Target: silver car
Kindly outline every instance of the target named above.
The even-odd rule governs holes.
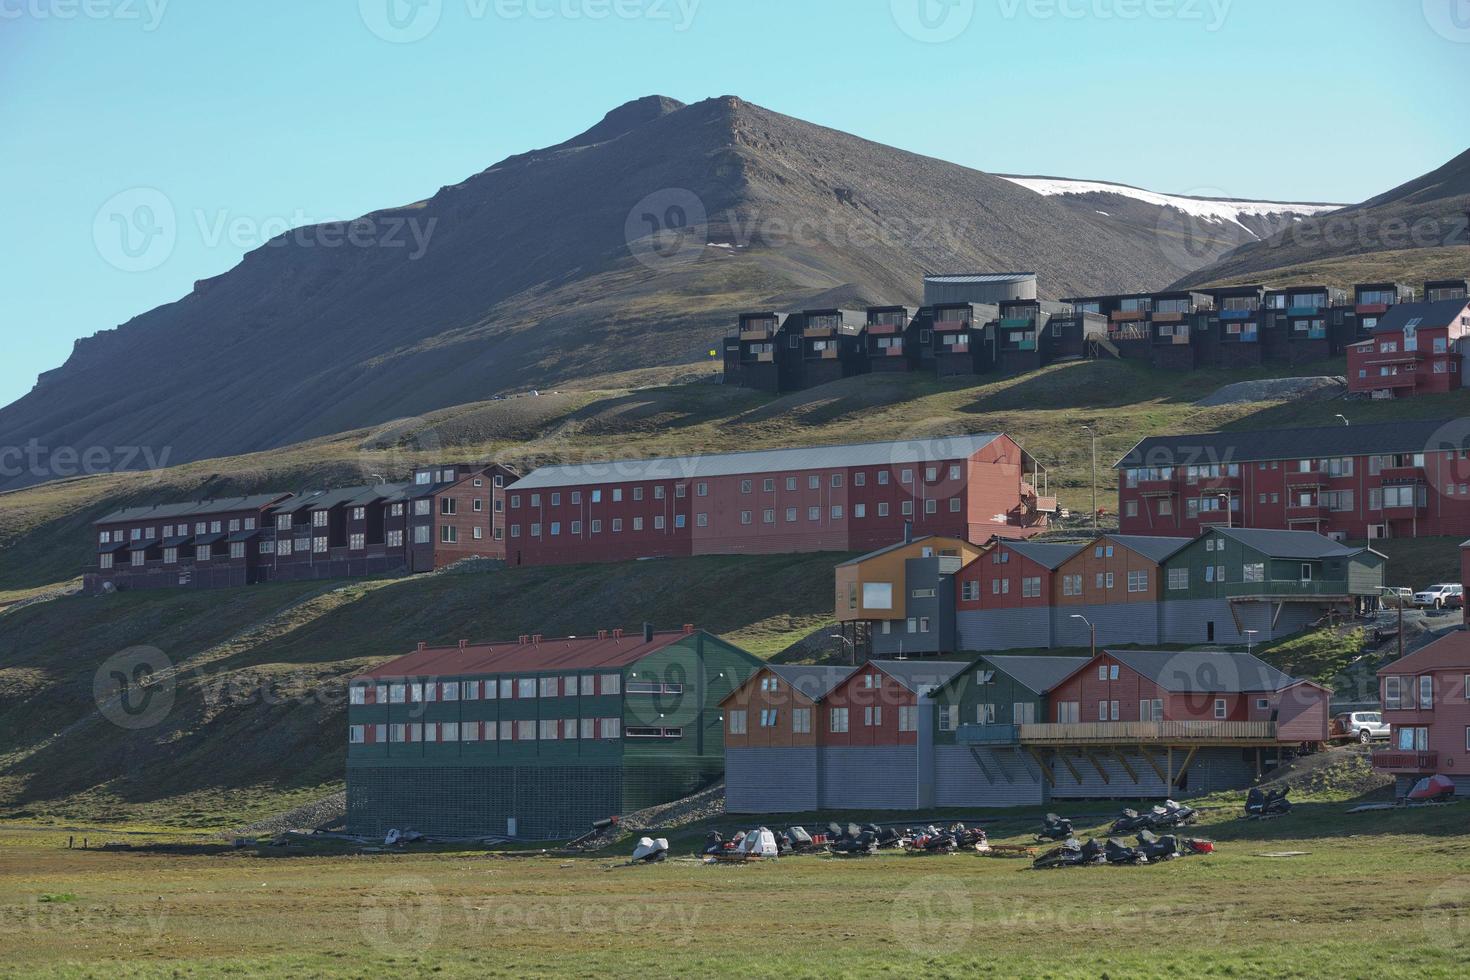
[[[1354,740],[1365,745],[1374,740],[1388,740],[1390,736],[1390,726],[1384,722],[1380,713],[1375,711],[1342,712],[1332,718],[1330,730],[1332,739],[1339,741]]]

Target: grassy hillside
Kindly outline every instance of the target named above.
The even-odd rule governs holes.
[[[1436,248],[1401,249],[1324,258],[1284,265],[1248,276],[1226,275],[1211,279],[1201,285],[1215,287],[1244,282],[1260,282],[1274,288],[1294,286],[1323,284],[1351,291],[1354,284],[1370,282],[1399,282],[1413,287],[1417,297],[1423,298],[1423,283],[1427,280],[1470,277],[1470,250],[1462,246]]]
[[[1198,409],[1194,402],[1224,384],[1242,380],[1314,373],[1342,373],[1341,362],[1288,370],[1277,365],[1250,371],[1161,372],[1130,362],[1108,361],[1063,364],[1020,377],[945,380],[903,375],[862,376],[779,398],[711,383],[575,390],[461,406],[376,430],[361,430],[263,453],[204,461],[156,471],[77,478],[0,496],[0,592],[23,590],[74,578],[91,555],[90,521],[119,506],[277,489],[295,490],[402,476],[418,459],[497,459],[528,469],[543,463],[869,440],[997,430],[1012,434],[1049,469],[1050,486],[1065,506],[1081,512],[1090,505],[1091,448],[1086,423],[1098,431],[1099,501],[1111,510],[1116,497],[1110,465],[1139,439],[1150,434],[1228,427],[1243,429],[1332,422],[1344,410],[1354,421],[1470,414],[1470,393],[1381,402],[1267,402]]]
[[[618,625],[636,631],[645,620],[667,629],[690,621],[765,656],[832,620],[831,567],[845,555],[821,554],[790,557],[702,558],[566,569],[529,569],[338,583],[290,583],[205,593],[128,593],[105,597],[74,596],[0,615],[0,812],[221,826],[340,787],[345,757],[344,681],[367,666],[410,651],[419,640],[448,645],[462,638],[502,638],[533,630],[552,636],[581,635]],[[135,731],[112,723],[97,708],[93,682],[109,657],[136,646],[150,647],[175,668],[173,706],[158,723]]]

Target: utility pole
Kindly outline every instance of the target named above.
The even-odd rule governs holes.
[[[1091,485],[1092,513],[1095,533],[1100,532],[1100,519],[1097,500],[1097,432],[1091,424],[1081,426],[1089,432],[1091,439]]]

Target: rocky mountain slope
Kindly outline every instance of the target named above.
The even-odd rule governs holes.
[[[234,270],[198,283],[190,294],[85,340],[27,396],[0,411],[0,446],[141,447],[175,462],[257,450],[489,397],[502,390],[555,385],[605,372],[701,360],[744,306],[916,301],[925,270],[1024,269],[1040,273],[1044,295],[1153,287],[1189,271],[1197,258],[1161,245],[1155,228],[1120,223],[991,175],[860,139],[723,96],[691,105],[653,96],[622,106],[581,135],[551,148],[515,155],[423,201],[366,215],[362,222],[295,230],[248,254]],[[43,461],[18,476],[0,477],[0,489],[58,476]]]

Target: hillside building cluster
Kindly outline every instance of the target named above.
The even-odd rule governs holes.
[[[1412,287],[1394,282],[1356,284],[1350,292],[1321,284],[1274,289],[1258,284],[1207,289],[1068,297],[1056,302],[1037,299],[1037,277],[1029,272],[926,276],[922,307],[878,306],[860,310],[751,311],[739,315],[736,333],[723,341],[725,382],[781,394],[856,375],[900,371],[945,376],[1024,373],[1066,359],[1103,356],[1142,361],[1166,370],[1251,367],[1269,363],[1307,364],[1348,353],[1350,390],[1384,398],[1463,387],[1463,363],[1470,350],[1458,344],[1470,330],[1470,280],[1426,281],[1421,302]]]

